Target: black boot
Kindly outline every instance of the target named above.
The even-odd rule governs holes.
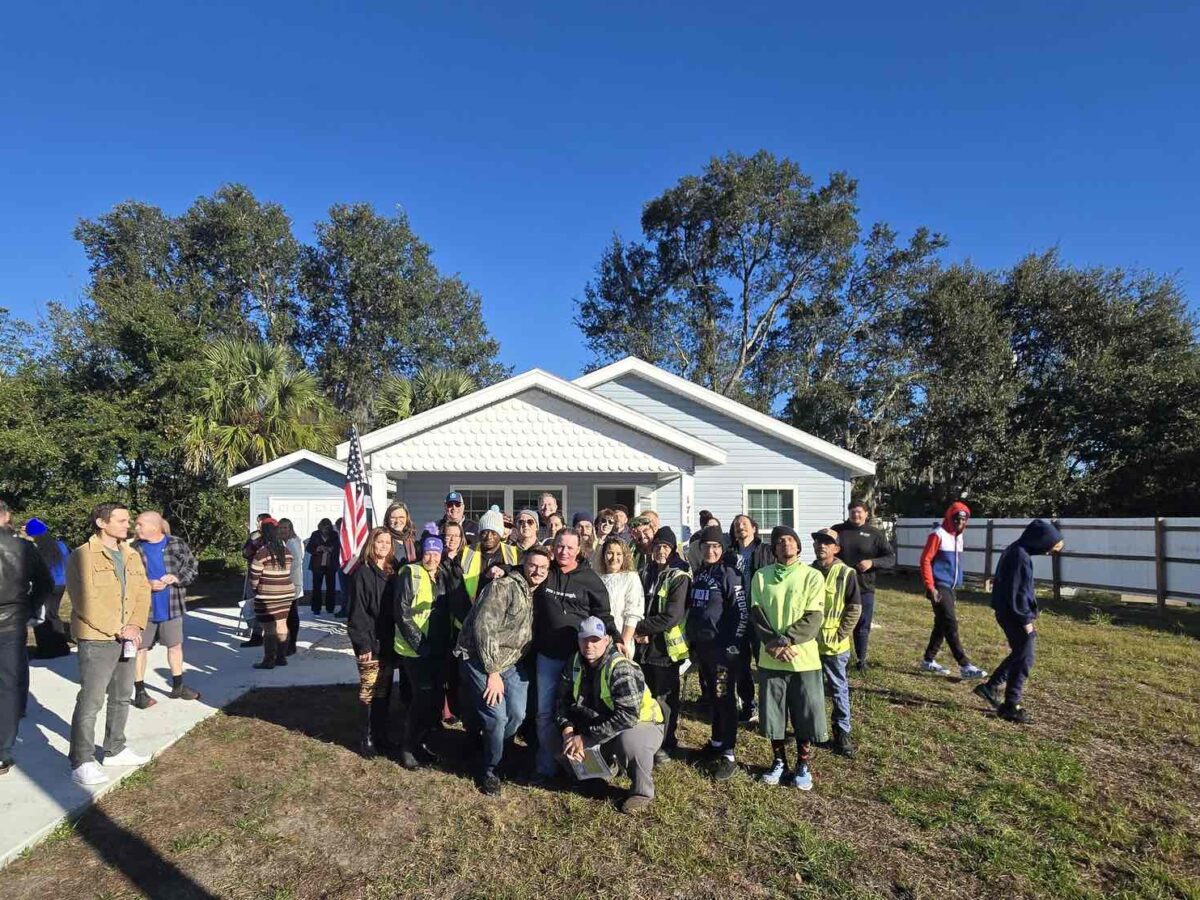
[[[855,754],[855,749],[848,732],[839,729],[835,729],[832,745],[833,752],[848,758],[853,758]]]
[[[387,754],[391,749],[390,736],[390,697],[376,697],[370,703],[371,715],[372,740],[377,752]]]
[[[360,740],[359,751],[361,756],[367,759],[374,758],[377,754],[374,737],[373,726],[373,704],[362,704],[360,712]]]
[[[240,644],[241,648],[248,648],[262,646],[263,644],[263,632],[257,629],[252,631],[250,638],[246,641]]]
[[[287,638],[279,639],[277,635],[275,638],[276,649],[275,654],[275,662],[276,666],[288,666],[287,655]]]
[[[272,669],[276,666],[277,646],[278,640],[274,633],[267,634],[265,631],[262,636],[262,644],[264,651],[263,659],[258,663],[256,663],[252,666],[257,669]]]

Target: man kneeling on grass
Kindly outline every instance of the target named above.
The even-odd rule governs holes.
[[[819,571],[800,561],[800,539],[792,527],[776,526],[770,537],[776,563],[756,571],[751,584],[751,618],[762,641],[759,660],[760,694],[760,732],[771,741],[774,758],[772,769],[762,776],[763,783],[776,785],[783,781],[801,790],[811,790],[813,782],[809,766],[811,744],[828,741],[822,670],[817,641],[824,619],[825,579]],[[787,778],[786,733],[789,720],[797,743],[798,759],[794,774]]]
[[[568,762],[584,760],[586,749],[597,747],[606,759],[614,759],[631,777],[631,791],[622,803],[621,812],[634,813],[647,808],[654,796],[653,767],[655,754],[662,744],[664,732],[664,717],[660,706],[647,689],[641,668],[617,649],[600,618],[593,616],[582,620],[577,630],[579,652],[565,669],[559,685],[556,723],[562,734],[562,755]]]

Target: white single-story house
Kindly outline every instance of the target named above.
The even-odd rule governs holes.
[[[418,525],[441,517],[445,495],[453,489],[462,492],[469,517],[476,519],[493,504],[509,512],[535,506],[542,491],[554,493],[569,522],[572,513],[622,502],[633,514],[652,509],[685,540],[697,525],[698,510],[710,509],[726,528],[735,514],[747,511],[766,529],[783,522],[805,534],[843,519],[853,478],[875,473],[874,463],[632,356],[569,382],[536,368],[428,411],[361,436],[362,451],[376,509],[382,511],[392,499],[405,501]],[[290,517],[304,534],[321,518],[339,516],[348,442],[337,447],[338,461],[302,450],[230,478],[229,485],[249,487],[251,521],[260,511]]]

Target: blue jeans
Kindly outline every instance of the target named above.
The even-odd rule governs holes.
[[[463,693],[468,698],[470,714],[482,732],[482,776],[494,775],[502,757],[505,743],[514,737],[525,718],[529,681],[527,665],[522,662],[499,673],[504,684],[504,695],[495,706],[488,706],[483,697],[488,675],[475,660],[460,660],[459,665]]]
[[[861,616],[855,627],[853,634],[854,649],[857,660],[860,665],[866,662],[868,657],[868,646],[873,616],[875,597],[875,591],[861,591]]]
[[[1024,684],[1034,664],[1036,643],[1036,632],[1026,633],[1024,624],[998,615],[996,620],[1003,630],[1011,652],[997,667],[988,681],[988,685],[995,691],[1002,683],[1006,683],[1006,701],[1011,705],[1019,704],[1022,697]]]
[[[836,655],[824,655],[820,657],[826,684],[833,703],[831,722],[834,729],[849,733],[851,722],[849,686],[847,671],[850,655],[850,650]]]
[[[538,742],[536,758],[536,770],[539,775],[554,776],[558,770],[556,758],[561,751],[562,741],[561,733],[555,723],[558,687],[564,670],[570,661],[555,659],[538,654],[536,658],[536,694],[537,700],[536,715]]]

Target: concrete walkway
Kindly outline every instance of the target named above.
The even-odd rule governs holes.
[[[159,702],[148,710],[131,709],[127,729],[128,745],[141,755],[157,755],[206,718],[253,687],[357,683],[357,674],[343,621],[327,615],[314,618],[303,606],[297,653],[289,659],[289,666],[261,672],[251,665],[261,659],[261,648],[239,649],[237,608],[190,609],[185,620],[185,682],[202,694],[198,701],[169,700],[170,676],[165,647],[150,650],[146,676],[147,691]],[[110,782],[90,789],[72,783],[67,758],[70,724],[78,687],[78,668],[75,653],[57,659],[31,662],[31,687],[27,718],[22,719],[14,754],[16,766],[0,779],[0,868],[55,829],[66,818],[72,818],[135,769],[112,769]],[[105,714],[102,708],[96,727],[97,742],[103,739]]]

